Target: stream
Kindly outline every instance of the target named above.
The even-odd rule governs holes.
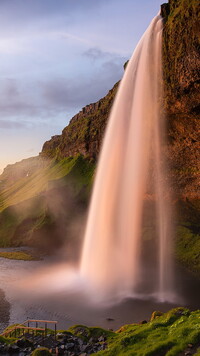
[[[65,277],[65,270],[62,270],[62,277],[58,274],[58,278],[63,286],[61,289],[51,278],[51,271],[57,271],[59,265],[57,260],[49,257],[41,261],[31,261],[11,260],[0,257],[0,328],[1,332],[9,325],[16,323],[22,323],[27,319],[58,320],[58,329],[66,329],[75,324],[84,324],[88,326],[98,326],[115,330],[125,324],[139,322],[143,320],[149,320],[152,312],[156,310],[165,312],[174,307],[181,306],[185,306],[191,309],[200,309],[200,295],[199,280],[179,266],[176,269],[176,286],[177,294],[182,297],[175,303],[159,302],[153,299],[147,299],[127,298],[114,305],[99,305],[92,303],[86,294],[79,290],[73,290],[67,291],[64,287],[66,282]],[[46,270],[45,283],[42,283],[30,290],[30,286],[34,285],[34,276],[41,276]],[[22,280],[23,285],[23,289],[17,289],[16,286],[20,285]],[[16,249],[0,249],[0,251],[12,251]],[[45,289],[45,293],[40,292]]]

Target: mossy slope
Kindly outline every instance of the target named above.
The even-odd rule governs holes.
[[[93,178],[94,168],[94,164],[83,158],[80,154],[75,157],[68,157],[59,161],[53,160],[47,162],[41,167],[27,175],[26,169],[19,179],[13,180],[8,179],[8,176],[2,175],[1,188],[0,194],[1,198],[0,203],[0,246],[4,247],[9,246],[17,246],[22,244],[35,245],[45,245],[45,238],[54,245],[59,243],[64,226],[64,220],[66,217],[66,229],[67,223],[76,214],[71,208],[80,212],[81,207],[84,207],[87,203]]]
[[[192,354],[196,354],[198,345],[200,347],[200,311],[190,312],[183,308],[178,308],[173,310],[160,316],[159,313],[155,313],[151,321],[145,324],[137,325],[139,324],[126,325],[122,327],[113,335],[108,338],[108,348],[104,351],[99,352],[95,355],[110,356],[116,356],[114,355],[123,356],[171,356],[182,355],[183,351],[187,352],[192,351]]]

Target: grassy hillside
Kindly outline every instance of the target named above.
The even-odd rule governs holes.
[[[94,168],[94,164],[84,159],[80,154],[75,157],[69,157],[65,158],[60,161],[53,160],[48,162],[28,176],[26,173],[17,180],[11,181],[6,177],[2,175],[0,195],[0,247],[13,246],[24,244],[45,245],[45,241],[50,239],[52,243],[55,237],[54,244],[58,244],[61,238],[62,230],[65,224],[67,229],[67,222],[73,217],[70,215],[76,216],[76,212],[70,209],[76,207],[78,215],[82,206],[84,208],[87,203],[93,178]]]

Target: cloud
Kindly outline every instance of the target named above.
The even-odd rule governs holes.
[[[34,83],[31,88],[27,85],[21,85],[21,81],[13,78],[6,78],[1,82],[0,93],[0,124],[1,128],[17,128],[28,127],[57,114],[64,108],[62,106],[60,109],[58,101],[56,106],[52,106],[51,104],[46,102],[42,97],[40,84],[36,82],[34,86]]]
[[[0,128],[3,129],[17,129],[26,128],[27,126],[27,122],[8,120],[0,119]]]
[[[105,51],[102,50],[102,49],[94,47],[92,47],[90,48],[84,52],[83,51],[83,56],[84,56],[92,60],[93,61],[101,60],[112,59],[114,62],[114,60],[122,58],[120,55],[113,53]]]
[[[3,102],[7,96],[8,97],[11,101],[13,97],[14,98],[19,97],[19,90],[17,82],[14,78],[5,78],[3,82],[2,80],[1,87],[1,99],[3,96]]]
[[[108,91],[121,77],[123,73],[123,65],[126,59],[101,50],[96,48],[91,48],[82,55],[96,61],[95,70],[89,69],[87,75],[83,72],[79,72],[72,78],[58,77],[53,79],[46,77],[41,80],[36,79],[30,83],[21,83],[21,79],[11,78],[3,78],[0,89],[0,127],[6,129],[14,129],[35,127],[39,125],[44,125],[45,122],[50,124],[55,123],[59,126],[67,117],[69,118],[84,106],[90,103],[98,100],[105,95]]]
[[[81,107],[95,101],[99,100],[102,96],[106,95],[107,91],[120,79],[123,73],[123,65],[126,59],[124,58],[115,58],[104,62],[96,73],[89,76],[81,77],[70,79],[65,79],[61,78],[53,81],[52,80],[47,83],[43,83],[43,94],[47,102],[54,107],[64,107],[72,109],[72,108]]]
[[[73,40],[87,45],[91,42],[86,39],[81,37],[68,32],[61,32],[55,31],[57,32],[49,32],[49,35],[58,37],[65,40],[67,39],[71,39]]]

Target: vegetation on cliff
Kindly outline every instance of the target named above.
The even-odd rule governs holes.
[[[200,28],[199,24],[200,20],[200,5],[199,1],[193,0],[169,0],[168,11],[166,15],[163,34],[163,63],[164,81],[165,107],[167,118],[168,150],[167,155],[171,173],[171,178],[175,192],[179,197],[184,196],[191,199],[199,198],[200,153],[199,146],[200,134],[200,122],[199,118],[200,112],[200,107],[199,103],[200,95]]]
[[[68,126],[65,127],[61,135],[54,136],[43,145],[41,156],[44,157],[62,159],[63,157],[74,156],[81,153],[85,158],[96,161],[99,153],[106,125],[113,101],[116,94],[119,83],[116,83],[106,96],[95,103],[86,106],[76,115],[72,118]]]

